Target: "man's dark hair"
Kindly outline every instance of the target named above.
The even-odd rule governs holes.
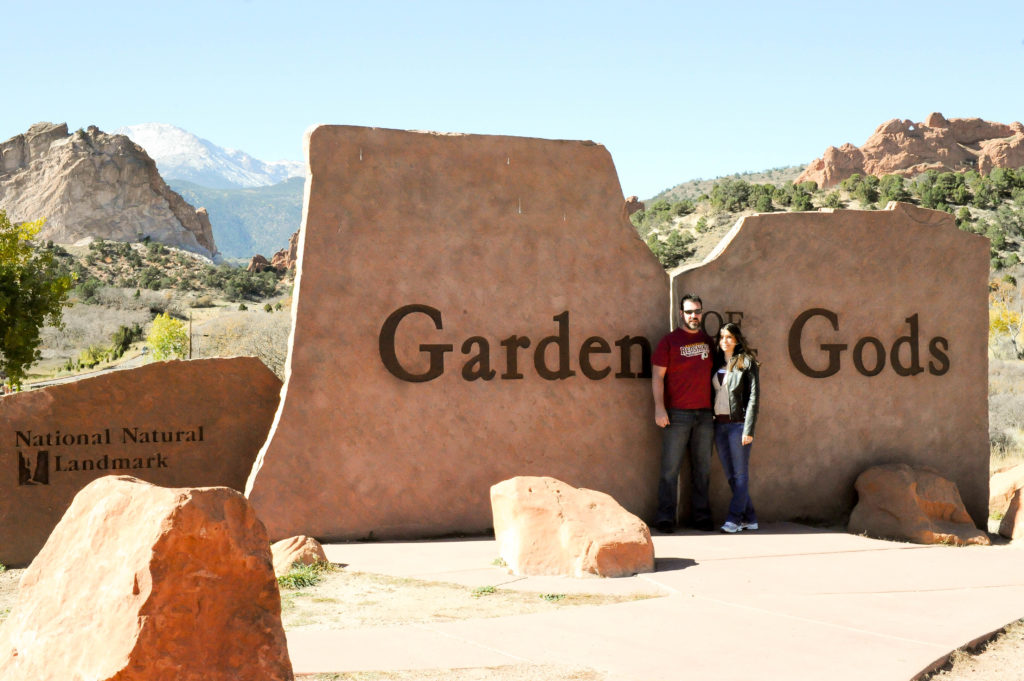
[[[696,303],[703,307],[703,304],[701,298],[695,294],[687,293],[682,298],[680,302],[680,309],[682,310],[685,303],[688,300]]]

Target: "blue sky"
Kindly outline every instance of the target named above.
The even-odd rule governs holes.
[[[645,198],[688,179],[809,162],[830,145],[862,144],[877,126],[891,117],[922,121],[933,110],[951,117],[975,116],[1007,123],[1024,117],[1024,2],[742,2],[720,3],[654,2],[330,2],[263,0],[141,2],[0,2],[5,51],[0,63],[0,141],[41,120],[110,129],[149,121],[175,124],[219,145],[244,150],[263,160],[302,159],[302,135],[311,124],[324,123],[593,140],[611,150],[624,192]]]

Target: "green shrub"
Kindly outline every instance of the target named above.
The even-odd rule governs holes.
[[[837,191],[832,191],[825,197],[824,206],[834,209],[841,209],[845,207],[845,204],[839,192]]]
[[[130,327],[122,325],[114,332],[112,339],[111,354],[113,358],[120,358],[127,350],[133,342],[143,337],[143,330],[139,324],[135,323]]]
[[[323,579],[324,574],[333,570],[332,564],[320,562],[308,565],[298,563],[294,563],[286,574],[276,577],[280,588],[299,589],[313,586],[318,583]]]

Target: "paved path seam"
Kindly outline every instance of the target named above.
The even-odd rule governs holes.
[[[693,594],[693,597],[718,604],[727,606],[737,609],[748,610],[771,616],[780,617],[866,635],[927,646],[938,647],[933,642],[893,635],[858,627],[853,627],[817,618],[811,618],[778,611],[773,609],[763,608],[697,594]]]

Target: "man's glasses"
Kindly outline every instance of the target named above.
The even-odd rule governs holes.
[[[702,309],[698,309],[686,310],[682,310],[682,314],[686,316],[699,315],[702,313]]]

